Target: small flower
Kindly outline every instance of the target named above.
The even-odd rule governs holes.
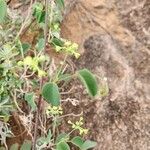
[[[49,115],[62,115],[63,113],[62,107],[60,106],[56,107],[58,106],[49,106],[46,110],[46,114]]]
[[[38,72],[38,76],[41,77],[46,76],[46,72],[44,71],[39,69]]]
[[[80,56],[80,54],[76,52],[75,51],[74,55],[77,60]]]
[[[23,61],[25,65],[30,65],[28,66],[32,65],[33,61],[31,56],[27,56],[24,60],[25,61]]]
[[[69,120],[68,123],[72,125],[72,129],[79,130],[79,134],[82,135],[83,134],[87,134],[88,133],[88,129],[86,129],[81,127],[83,124],[83,117],[80,117],[80,120],[75,122],[76,123],[74,123]]]
[[[76,59],[77,57],[77,60],[80,56],[81,55],[77,52],[78,48],[78,44],[76,43],[72,43],[72,42],[67,40],[61,39],[64,43],[62,46],[55,45],[56,52],[60,52],[61,51],[67,53],[67,54],[75,56]]]
[[[20,66],[20,67],[24,65],[23,61],[18,61],[17,65]]]

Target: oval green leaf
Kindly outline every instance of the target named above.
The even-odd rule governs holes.
[[[53,106],[59,106],[60,104],[60,95],[59,90],[57,84],[53,83],[46,83],[43,87],[42,91],[42,95],[43,97],[47,102]]]
[[[65,142],[67,142],[69,139],[69,135],[66,133],[62,133],[58,135],[56,139],[56,143]]]
[[[81,150],[87,150],[95,147],[97,144],[96,142],[88,140],[86,140],[81,147]]]
[[[88,92],[89,95],[95,97],[96,96],[98,92],[98,88],[97,81],[94,75],[87,69],[81,69],[83,70],[79,70],[77,74],[79,78],[86,88]]]
[[[75,145],[81,149],[81,148],[84,143],[84,141],[81,137],[77,136],[75,137],[71,140],[71,143]]]
[[[25,140],[20,149],[21,150],[31,150],[32,142],[28,140]]]
[[[0,23],[3,23],[7,13],[7,5],[5,0],[0,0]]]
[[[62,142],[56,145],[56,150],[70,150],[70,149],[69,145],[65,142]]]

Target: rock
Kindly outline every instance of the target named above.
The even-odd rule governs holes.
[[[149,33],[150,21],[148,13],[150,12],[149,0],[145,0],[141,2],[136,1],[136,5],[130,0],[125,1],[121,0],[97,0],[93,1],[89,0],[73,0],[75,1],[67,0],[67,10],[62,26],[62,33],[63,37],[70,39],[76,42],[80,45],[80,49],[81,55],[80,59],[74,61],[78,69],[85,67],[91,70],[99,76],[107,77],[109,85],[110,91],[109,95],[101,100],[91,104],[90,101],[84,110],[85,116],[87,120],[87,127],[91,129],[90,138],[99,142],[96,150],[146,150],[150,149],[150,70],[150,51],[149,47],[150,39]],[[137,12],[138,16],[135,16]]]

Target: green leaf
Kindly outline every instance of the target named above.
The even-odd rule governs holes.
[[[94,96],[93,97],[97,95],[98,91],[97,81],[95,77],[89,70],[85,69],[81,70],[79,70],[77,74],[79,78],[86,88],[90,96]]]
[[[82,145],[83,145],[84,141],[81,137],[77,136],[75,137],[71,140],[71,143],[75,145],[81,149]]]
[[[65,142],[62,142],[56,145],[56,150],[70,150],[70,149],[69,145]]]
[[[56,143],[63,142],[67,142],[69,139],[69,135],[65,133],[62,133],[58,135],[56,139]]]
[[[56,0],[56,3],[60,10],[63,10],[65,6],[64,1],[65,0]]]
[[[31,110],[34,111],[38,108],[37,107],[35,103],[34,98],[35,97],[34,93],[26,93],[25,95],[25,99],[27,102],[30,107],[31,105]]]
[[[23,52],[26,53],[31,47],[32,46],[28,43],[23,43],[22,46]]]
[[[52,44],[55,46],[63,47],[64,46],[64,42],[60,39],[55,37],[53,38],[52,39]]]
[[[13,144],[10,148],[10,150],[18,150],[19,146],[19,144],[17,143],[15,144]]]
[[[43,87],[42,91],[42,95],[46,101],[52,105],[52,106],[56,106],[60,105],[60,95],[59,90],[57,84],[53,83],[46,83]]]
[[[96,142],[88,140],[86,140],[81,147],[82,150],[87,150],[95,147],[97,144]]]
[[[38,51],[42,51],[44,48],[45,44],[45,40],[42,38],[41,37],[38,41],[37,45],[36,43],[36,48]]]
[[[7,13],[7,5],[5,0],[0,0],[0,23],[3,23]]]
[[[36,19],[38,23],[44,23],[45,21],[45,13],[43,9],[44,9],[44,7],[42,3],[37,2],[37,3],[34,4],[33,9],[33,15]]]
[[[46,147],[44,146],[48,144],[52,141],[50,141],[52,137],[51,131],[49,129],[47,137],[41,137],[38,139],[37,140],[36,144],[40,150],[40,147],[42,150],[43,146]]]
[[[26,139],[20,149],[21,150],[31,150],[31,143],[32,145],[31,141],[27,140]]]
[[[50,141],[52,137],[52,134],[50,129],[49,129],[47,137],[47,141]]]

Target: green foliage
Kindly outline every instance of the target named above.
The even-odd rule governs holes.
[[[45,41],[43,38],[40,38],[38,41],[37,45],[36,43],[36,48],[38,51],[42,51],[44,49]]]
[[[75,145],[79,148],[81,149],[79,150],[87,150],[95,147],[97,144],[96,142],[88,140],[84,141],[81,137],[78,136],[74,137],[71,141],[71,143]]]
[[[81,137],[77,136],[75,137],[71,140],[71,143],[80,148],[81,150],[82,144],[83,146],[84,141]]]
[[[83,150],[87,150],[96,146],[96,142],[85,140],[81,136],[88,133],[88,129],[85,128],[83,118],[79,113],[79,121],[73,121],[76,115],[72,112],[67,114],[66,106],[73,104],[75,100],[80,104],[80,100],[72,99],[74,92],[70,95],[70,91],[68,81],[71,81],[74,88],[74,79],[79,78],[84,85],[90,96],[94,97],[98,95],[105,96],[108,92],[108,86],[104,83],[99,86],[95,76],[88,69],[77,70],[75,74],[69,63],[67,61],[68,56],[72,56],[78,59],[80,55],[78,52],[78,44],[77,44],[66,39],[61,38],[60,29],[60,24],[62,20],[62,12],[65,5],[63,0],[55,0],[48,4],[48,12],[47,12],[44,1],[40,2],[35,2],[32,7],[32,14],[28,15],[32,17],[25,19],[20,16],[18,17],[19,14],[15,14],[17,19],[12,20],[11,16],[9,22],[5,22],[6,26],[2,27],[3,32],[0,31],[0,37],[2,33],[2,39],[0,45],[0,111],[0,142],[7,147],[6,138],[13,136],[9,127],[8,121],[13,112],[17,114],[22,127],[23,125],[29,136],[33,137],[34,128],[37,124],[36,120],[40,121],[39,122],[37,130],[38,136],[36,142],[34,142],[37,150],[47,149],[66,150],[72,149],[72,144]],[[25,29],[30,31],[30,33],[39,31],[39,35],[35,37],[36,40],[29,44],[19,39],[17,32],[23,31]],[[47,49],[50,50],[54,49],[58,54],[64,53],[66,56],[62,62],[56,62],[55,57],[49,56],[43,51],[45,44]],[[17,143],[11,146],[10,150],[31,150],[32,142],[34,141],[25,140],[21,146]],[[5,0],[0,0],[0,23],[4,22],[7,14],[7,6]],[[64,118],[69,116],[72,116],[71,120],[67,120],[69,125],[63,124],[65,122]],[[73,131],[79,132],[80,137],[78,136],[74,137]],[[14,35],[8,31],[12,27]],[[43,29],[45,32],[46,27],[48,28],[48,32],[44,34]],[[66,84],[69,91],[66,91]],[[71,102],[66,105],[67,101]],[[45,103],[41,100],[47,101]],[[7,31],[7,37],[5,31]],[[48,38],[46,43],[46,38]],[[37,43],[34,42],[37,40]]]
[[[31,47],[32,46],[28,43],[22,43],[22,48],[24,53],[26,53]]]
[[[61,142],[67,142],[69,139],[69,135],[66,133],[62,133],[58,135],[56,139],[56,144],[60,143]]]
[[[37,107],[35,103],[35,97],[34,93],[26,93],[25,95],[25,99],[27,102],[30,107],[31,105],[31,110],[34,111],[38,108]]]
[[[61,142],[56,145],[56,150],[70,150],[70,149],[69,145],[65,142]]]
[[[45,14],[44,7],[42,3],[36,2],[33,7],[33,15],[36,19],[38,23],[44,23],[45,21]]]
[[[89,70],[85,69],[81,70],[80,69],[77,73],[77,74],[79,78],[86,88],[90,96],[94,96],[93,97],[97,95],[98,91],[98,89],[97,82],[95,77]]]
[[[57,84],[53,83],[48,83],[50,82],[46,83],[43,87],[42,91],[42,95],[47,102],[53,106],[59,106],[60,104],[60,95],[59,90]]]
[[[19,148],[19,144],[17,143],[15,144],[13,144],[10,148],[10,150],[18,150]]]
[[[36,148],[39,150],[40,150],[46,147],[46,144],[47,146],[50,142],[51,143],[52,134],[50,130],[49,129],[47,137],[41,137],[37,140],[36,144]]]
[[[7,5],[5,0],[0,0],[0,23],[3,23],[5,18],[7,14]]]
[[[87,150],[95,147],[97,144],[96,142],[88,140],[86,140],[81,147],[81,150]]]
[[[41,68],[39,64],[47,59],[46,58],[45,56],[35,57],[32,58],[31,56],[26,56],[28,57],[25,57],[23,61],[19,61],[18,64],[18,66],[30,67],[28,68],[30,69],[34,72],[37,72],[38,73],[38,77],[41,77],[46,76],[46,72],[43,70]]]
[[[31,150],[32,143],[30,142],[32,141],[26,140],[25,140],[20,149],[21,150]]]
[[[55,48],[56,52],[64,52],[69,55],[74,56],[76,57],[74,58],[79,58],[80,56],[81,55],[77,52],[78,48],[78,45],[77,44],[67,40],[61,39],[59,39],[55,37],[52,39],[52,43]]]
[[[3,61],[1,60],[6,61],[10,61],[10,59],[11,59],[18,55],[18,52],[15,51],[15,47],[13,47],[8,43],[4,45],[3,46],[0,50],[0,61]]]
[[[56,4],[57,4],[60,10],[63,10],[65,6],[64,1],[65,0],[56,0]]]

